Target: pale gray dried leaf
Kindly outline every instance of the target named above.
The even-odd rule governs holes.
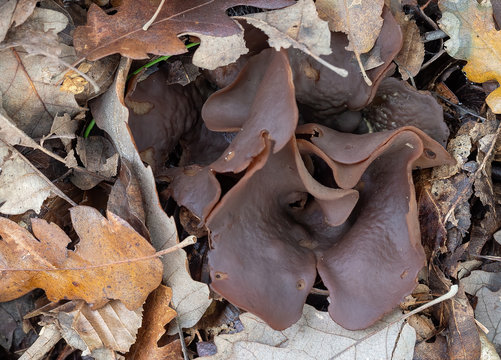
[[[25,49],[18,47],[16,48],[6,48],[0,52],[0,92],[3,98],[1,104],[6,112],[21,130],[32,137],[41,137],[49,132],[54,117],[59,113],[67,113],[72,116],[81,110],[75,100],[73,95],[59,90],[59,86],[53,82],[53,77],[58,75],[67,68],[53,59],[40,55],[32,55]],[[25,47],[29,49],[30,45],[40,47],[40,40],[54,38],[57,33],[66,26],[68,19],[60,13],[52,10],[36,8],[30,18],[20,27],[12,28],[7,36],[17,43],[25,43]],[[56,50],[47,44],[43,45],[61,60],[67,63],[71,63],[76,59],[73,47],[59,43]]]
[[[61,141],[64,145],[67,151],[69,150],[68,147],[71,143],[71,139],[75,138],[76,136],[75,134],[78,129],[79,125],[79,119],[72,119],[69,114],[66,113],[62,115],[57,115],[54,119],[50,132],[45,138],[49,137],[54,135],[60,138]]]
[[[301,44],[316,55],[328,55],[332,53],[330,46],[330,34],[328,23],[319,18],[313,0],[299,0],[296,4],[283,9],[251,14],[235,17],[237,19],[242,19],[265,32],[269,37],[268,44],[276,49],[294,47],[303,50]]]
[[[61,332],[62,336],[69,345],[82,351],[82,355],[92,355],[103,351],[112,351],[127,352],[132,344],[136,341],[136,336],[142,322],[142,307],[135,310],[129,310],[122,302],[115,300],[108,303],[103,307],[97,310],[91,310],[90,306],[83,301],[79,300],[75,300],[44,312],[45,316],[44,322],[51,322],[57,325]]]
[[[348,72],[344,69],[339,68],[322,59],[319,55],[327,55],[332,53],[330,46],[330,32],[327,23],[319,18],[313,0],[298,0],[296,4],[283,9],[260,13],[249,14],[244,16],[237,16],[233,19],[244,20],[255,27],[261,29],[269,37],[268,41],[269,45],[278,51],[282,48],[286,49],[292,46],[307,54],[331,70],[344,77],[348,76]]]
[[[480,360],[501,360],[500,356],[498,354],[494,345],[490,342],[485,334],[481,331],[480,330],[479,334],[482,347]]]
[[[0,42],[3,41],[10,27],[14,25],[17,26],[21,25],[32,13],[36,5],[37,0],[0,0]]]
[[[301,319],[294,325],[282,331],[276,331],[271,328],[263,321],[251,313],[245,313],[239,317],[245,328],[241,333],[220,335],[214,338],[218,351],[217,355],[205,358],[214,360],[231,359],[252,359],[269,360],[308,359],[314,360],[331,359],[351,359],[412,360],[416,336],[413,328],[399,319],[402,315],[398,310],[366,330],[356,331],[348,331],[332,321],[327,313],[318,311],[309,305],[305,305]]]
[[[216,37],[208,35],[198,34],[197,35],[200,39],[200,45],[193,57],[193,64],[199,67],[211,70],[217,69],[215,68],[228,65],[234,62],[242,55],[246,54],[249,50],[246,46],[242,28],[242,32],[226,37]]]
[[[373,46],[380,32],[383,22],[381,15],[384,3],[384,0],[361,1],[362,0],[317,0],[316,5],[321,18],[328,21],[330,30],[338,32],[343,32],[348,35],[349,43],[347,50],[358,52],[360,54],[368,52]]]
[[[16,0],[1,0],[0,3],[0,42],[3,41],[12,23],[12,17],[14,13],[16,6]]]
[[[137,179],[140,185],[144,208],[146,213],[146,224],[151,236],[151,242],[157,251],[176,245],[178,241],[176,226],[173,218],[168,216],[160,206],[155,181],[151,167],[145,167],[134,145],[127,125],[128,113],[123,97],[126,78],[130,63],[124,58],[120,64],[115,80],[111,88],[91,105],[92,111],[98,126],[108,133],[121,158],[126,160],[130,165],[130,170]],[[193,280],[190,275],[187,268],[187,258],[184,249],[161,257],[164,267],[163,282],[173,289],[172,307],[178,312],[177,320],[181,327],[188,328],[196,324],[212,301],[209,297],[209,290],[207,285]]]
[[[20,153],[0,140],[0,213],[10,215],[21,214],[29,210],[33,210],[38,214],[44,201],[51,193],[51,187],[47,181],[28,163]]]
[[[115,150],[112,144],[106,138],[99,136],[93,136],[85,139],[81,137],[77,137],[77,142],[76,151],[85,167],[89,172],[100,175],[102,177],[109,178],[115,176],[117,173],[119,155]],[[71,181],[78,187],[83,190],[88,190],[92,188],[102,181],[102,178],[94,176],[84,172],[79,171],[72,176]]]
[[[481,270],[475,270],[467,277],[460,280],[464,287],[465,292],[471,295],[475,295],[481,288],[485,287],[494,292],[498,291],[501,287],[501,273],[494,273]]]
[[[482,287],[476,294],[478,301],[475,311],[475,318],[489,330],[487,337],[496,347],[496,349],[501,350],[501,333],[500,329],[501,321],[501,290],[494,292],[490,290],[486,287]]]

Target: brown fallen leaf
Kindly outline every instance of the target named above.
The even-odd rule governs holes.
[[[92,136],[85,139],[81,137],[77,137],[76,151],[86,169],[90,172],[100,175],[99,178],[83,172],[76,172],[70,180],[78,187],[83,190],[88,190],[92,188],[102,181],[102,177],[114,177],[117,173],[119,155],[114,148],[110,141],[100,136]]]
[[[0,136],[0,213],[10,215],[21,214],[29,210],[33,210],[37,213],[40,212],[43,202],[52,194],[58,195],[72,205],[76,205],[73,201],[60,190],[45,176],[22,155],[18,150],[2,141]]]
[[[439,319],[445,323],[440,325],[448,326],[448,334],[447,338],[449,358],[455,360],[477,360],[480,358],[481,346],[479,336],[479,332],[476,325],[472,308],[465,294],[461,283],[458,292],[453,299],[444,302],[440,305],[444,315]],[[430,264],[430,280],[431,288],[440,291],[445,291],[451,286],[451,281],[447,279],[439,268],[432,262]]]
[[[416,336],[413,328],[402,321],[398,321],[401,314],[397,311],[388,316],[370,328],[360,331],[348,331],[331,321],[327,313],[318,311],[306,304],[302,317],[297,323],[282,331],[273,330],[263,321],[251,313],[246,313],[240,317],[245,329],[241,332],[229,335],[219,335],[214,338],[218,351],[216,355],[205,358],[212,360],[253,358],[267,360],[308,359],[379,359],[383,360],[398,359],[412,359],[412,355]]]
[[[65,15],[53,10],[36,8],[28,20],[20,26],[12,29],[8,36],[14,44],[24,45],[11,48],[9,44],[0,44],[0,91],[2,95],[2,105],[6,112],[20,129],[30,136],[35,137],[41,137],[49,133],[53,119],[59,113],[67,113],[73,116],[81,110],[72,94],[60,91],[58,85],[53,83],[52,77],[59,74],[67,68],[59,62],[46,56],[32,54],[34,47],[40,48],[45,47],[44,51],[49,52],[55,57],[67,63],[72,63],[75,59],[75,52],[73,48],[57,41],[57,34],[67,26],[68,20]],[[43,45],[39,44],[43,41]]]
[[[128,222],[134,229],[146,239],[150,241],[150,236],[147,228],[145,224],[145,212],[143,206],[143,200],[138,180],[132,173],[130,169],[130,165],[127,161],[122,159],[121,162],[119,177],[115,182],[109,195],[107,205],[107,210],[117,215]]]
[[[113,300],[100,309],[94,310],[82,300],[74,300],[61,305],[52,303],[36,311],[35,314],[44,314],[42,324],[55,324],[62,336],[69,345],[82,351],[82,355],[97,357],[96,355],[111,354],[115,352],[127,352],[132,344],[136,342],[136,336],[141,324],[143,308],[141,307],[130,311],[123,303],[117,300]],[[34,316],[30,313],[28,317]]]
[[[478,2],[469,0],[441,0],[438,5],[442,11],[442,16],[439,25],[451,38],[444,44],[450,56],[468,61],[463,70],[469,79],[475,82],[483,82],[494,80],[501,84],[501,31],[495,29],[491,1]],[[491,92],[486,101],[494,113],[501,114],[501,86]]]
[[[128,118],[128,110],[124,103],[124,91],[125,83],[131,60],[122,59],[114,82],[110,89],[90,106],[98,126],[108,133],[122,160],[126,160],[130,165],[131,172],[137,179],[141,192],[146,218],[146,224],[150,233],[152,245],[159,250],[165,249],[178,243],[177,229],[173,218],[168,216],[163,210],[159,201],[155,181],[151,167],[145,167],[135,147],[126,122]],[[172,288],[173,294],[172,304],[178,315],[177,320],[181,327],[188,328],[196,324],[212,301],[209,297],[209,290],[206,284],[194,281],[188,272],[186,254],[184,250],[161,257],[164,265],[163,281]]]
[[[408,16],[407,16],[402,12],[398,12],[395,17],[402,30],[403,36],[403,46],[395,60],[399,67],[399,71],[403,80],[406,80],[417,75],[424,60],[425,52],[424,44],[420,34],[420,31],[415,21]]]
[[[332,53],[330,42],[331,35],[327,23],[318,17],[316,8],[313,0],[299,0],[296,4],[283,9],[234,17],[236,19],[243,20],[260,29],[267,34],[269,38],[268,43],[278,51],[281,48],[287,49],[290,47],[296,48],[311,56],[317,61],[331,70],[344,77],[348,75],[347,71],[331,64],[321,58],[320,55],[328,55]]]
[[[124,221],[112,213],[107,213],[107,220],[96,209],[85,206],[78,206],[70,209],[73,226],[80,239],[75,251],[68,250],[67,246],[72,240],[57,226],[40,219],[32,219],[32,226],[35,237],[26,230],[10,220],[0,217],[0,270],[3,275],[0,279],[0,287],[4,290],[0,294],[0,301],[10,301],[36,288],[41,288],[45,290],[48,298],[52,301],[63,299],[82,299],[97,309],[112,299],[120,299],[130,309],[135,309],[141,306],[147,296],[160,282],[162,267],[160,260],[153,258],[143,261],[127,261],[142,256],[153,255],[155,251],[144,238],[139,235]]]
[[[187,51],[183,42],[177,38],[181,34],[189,34],[198,36],[203,44],[205,36],[229,37],[243,32],[240,26],[225,14],[225,10],[237,5],[250,5],[268,9],[280,8],[292,4],[290,0],[222,0],[218,1],[184,0],[169,1],[161,7],[160,11],[146,32],[143,27],[153,16],[159,7],[159,3],[146,0],[123,0],[115,15],[108,15],[94,3],[89,10],[87,19],[87,25],[77,28],[74,35],[74,43],[77,50],[80,55],[90,60],[95,60],[114,53],[120,53],[125,56],[137,59],[148,58],[148,53],[159,55],[173,55],[183,53]]]
[[[143,319],[143,325],[139,330],[137,340],[125,357],[128,360],[136,360],[167,359],[171,360],[178,359],[183,359],[179,340],[176,340],[164,346],[159,347],[158,342],[165,332],[165,326],[176,317],[176,312],[169,306],[172,296],[172,291],[170,288],[160,285],[148,298],[145,305]]]

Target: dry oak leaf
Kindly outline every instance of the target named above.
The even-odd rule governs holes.
[[[71,117],[82,110],[77,103],[73,94],[60,91],[59,86],[53,82],[53,77],[68,69],[59,62],[73,63],[75,59],[75,49],[64,44],[58,39],[57,34],[68,26],[68,19],[63,13],[48,9],[35,8],[33,13],[26,22],[10,30],[7,40],[12,42],[4,50],[0,44],[0,93],[2,97],[0,104],[16,125],[20,129],[33,138],[41,137],[49,133],[54,118],[57,114],[68,113]],[[43,55],[36,55],[41,51],[45,52],[57,57],[59,61]],[[9,48],[13,43],[20,45],[15,48]]]
[[[139,330],[137,340],[126,356],[126,360],[136,360],[167,359],[171,360],[178,359],[182,359],[181,347],[180,342],[176,340],[164,346],[159,347],[158,342],[165,332],[165,325],[176,317],[176,311],[169,307],[172,296],[172,290],[166,286],[160,285],[148,298],[144,308],[143,321],[143,325]]]
[[[285,7],[292,4],[291,0],[173,0],[164,2],[158,15],[146,32],[142,27],[149,21],[159,6],[160,1],[140,0],[123,0],[115,15],[108,15],[94,3],[89,10],[86,26],[77,28],[74,35],[74,43],[78,53],[90,60],[95,60],[114,53],[120,53],[124,56],[139,59],[148,58],[148,53],[159,55],[173,55],[183,53],[187,51],[183,42],[177,38],[180,34],[189,34],[200,37],[203,45],[204,36],[227,37],[243,33],[241,26],[225,14],[226,10],[237,5],[247,5],[270,9]]]
[[[479,3],[474,0],[443,0],[439,2],[439,6],[442,11],[442,18],[439,25],[451,38],[444,44],[450,56],[468,61],[463,70],[469,79],[478,83],[494,80],[501,84],[501,31],[496,30],[493,15],[492,6],[489,0],[483,0]],[[501,114],[501,88],[500,86],[487,97],[486,102],[494,113]]]
[[[283,360],[295,359],[314,360],[332,359],[341,360],[363,360],[367,359],[388,360],[411,360],[413,356],[416,334],[413,328],[398,318],[402,316],[398,310],[394,312],[368,329],[357,331],[348,331],[330,320],[328,313],[319,311],[309,305],[305,305],[301,319],[295,324],[282,331],[275,331],[255,315],[248,313],[239,316],[244,326],[244,331],[234,334],[217,335],[214,340],[218,350],[217,354],[203,359],[211,360],[238,359]]]
[[[331,34],[329,30],[328,23],[319,18],[313,0],[298,0],[296,4],[283,9],[234,17],[236,19],[244,20],[263,31],[269,37],[268,41],[269,45],[278,51],[282,48],[287,49],[291,47],[296,48],[311,56],[317,61],[331,70],[344,77],[348,76],[348,72],[331,64],[319,57],[319,55],[328,55],[332,53],[331,44]]]
[[[384,3],[384,0],[361,1],[362,0],[316,0],[316,6],[321,18],[328,21],[330,30],[334,32],[342,32],[348,34],[349,44],[346,49],[356,52],[360,54],[365,53],[372,49],[376,40],[379,35],[383,22],[383,18],[381,16]]]
[[[155,254],[153,247],[122,219],[108,211],[106,220],[96,209],[85,206],[77,206],[69,209],[74,229],[80,239],[74,251],[68,250],[67,245],[72,241],[58,226],[41,219],[31,219],[34,236],[11,220],[0,218],[0,289],[0,302],[12,300],[36,288],[44,289],[49,300],[56,301],[63,299],[82,299],[96,308],[103,306],[110,300],[119,299],[130,309],[135,309],[141,306],[150,292],[158,286],[161,280],[162,266],[160,259],[154,258],[143,261],[127,261],[127,260]]]
[[[21,154],[0,139],[0,213],[12,215],[21,214],[29,210],[33,210],[39,214],[42,205],[45,200],[51,193],[52,188],[47,180],[37,172]]]
[[[123,303],[117,300],[111,301],[101,308],[93,311],[90,306],[81,300],[74,300],[61,305],[52,303],[34,312],[44,314],[43,323],[54,323],[60,331],[62,336],[69,345],[82,351],[82,355],[89,355],[98,359],[97,355],[108,354],[113,355],[114,351],[126,352],[136,340],[136,336],[141,325],[143,307],[132,310],[127,309]]]

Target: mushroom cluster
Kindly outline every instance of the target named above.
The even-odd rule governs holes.
[[[200,122],[192,111],[201,102],[201,95],[188,87],[172,86],[161,92],[147,89],[150,83],[162,84],[160,70],[141,83],[150,96],[135,90],[127,95],[131,114],[129,122],[140,151],[152,149],[158,165],[179,143],[183,151],[179,166],[167,169],[157,166],[156,175],[170,178],[170,191],[177,204],[190,210],[209,231],[210,249],[208,256],[212,289],[234,304],[259,316],[275,329],[283,329],[296,322],[318,275],[329,292],[329,313],[333,320],[349,330],[366,328],[390,311],[415,287],[417,274],[426,262],[421,244],[412,170],[453,162],[444,147],[448,134],[440,107],[430,95],[412,89],[399,80],[385,77],[402,43],[398,25],[385,9],[383,30],[376,44],[382,63],[368,73],[374,85],[366,85],[352,55],[345,50],[346,35],[332,33],[333,54],[323,58],[335,65],[349,69],[350,78],[343,79],[297,51],[266,49],[241,61],[226,72],[210,75],[229,85],[215,92],[203,104]],[[379,132],[363,133],[364,118],[370,120]],[[174,93],[175,104],[168,97]]]

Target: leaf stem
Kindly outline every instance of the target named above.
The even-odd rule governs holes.
[[[63,268],[45,268],[33,269],[11,268],[0,268],[0,271],[10,271],[17,272],[21,271],[32,272],[39,272],[72,271],[82,271],[120,265],[125,264],[129,265],[135,262],[146,261],[163,256],[188,246],[193,245],[198,239],[194,236],[189,236],[181,242],[173,246],[150,255],[145,256],[137,258],[127,259],[117,261],[103,264],[93,265],[83,267]],[[72,205],[76,207],[76,204]]]

